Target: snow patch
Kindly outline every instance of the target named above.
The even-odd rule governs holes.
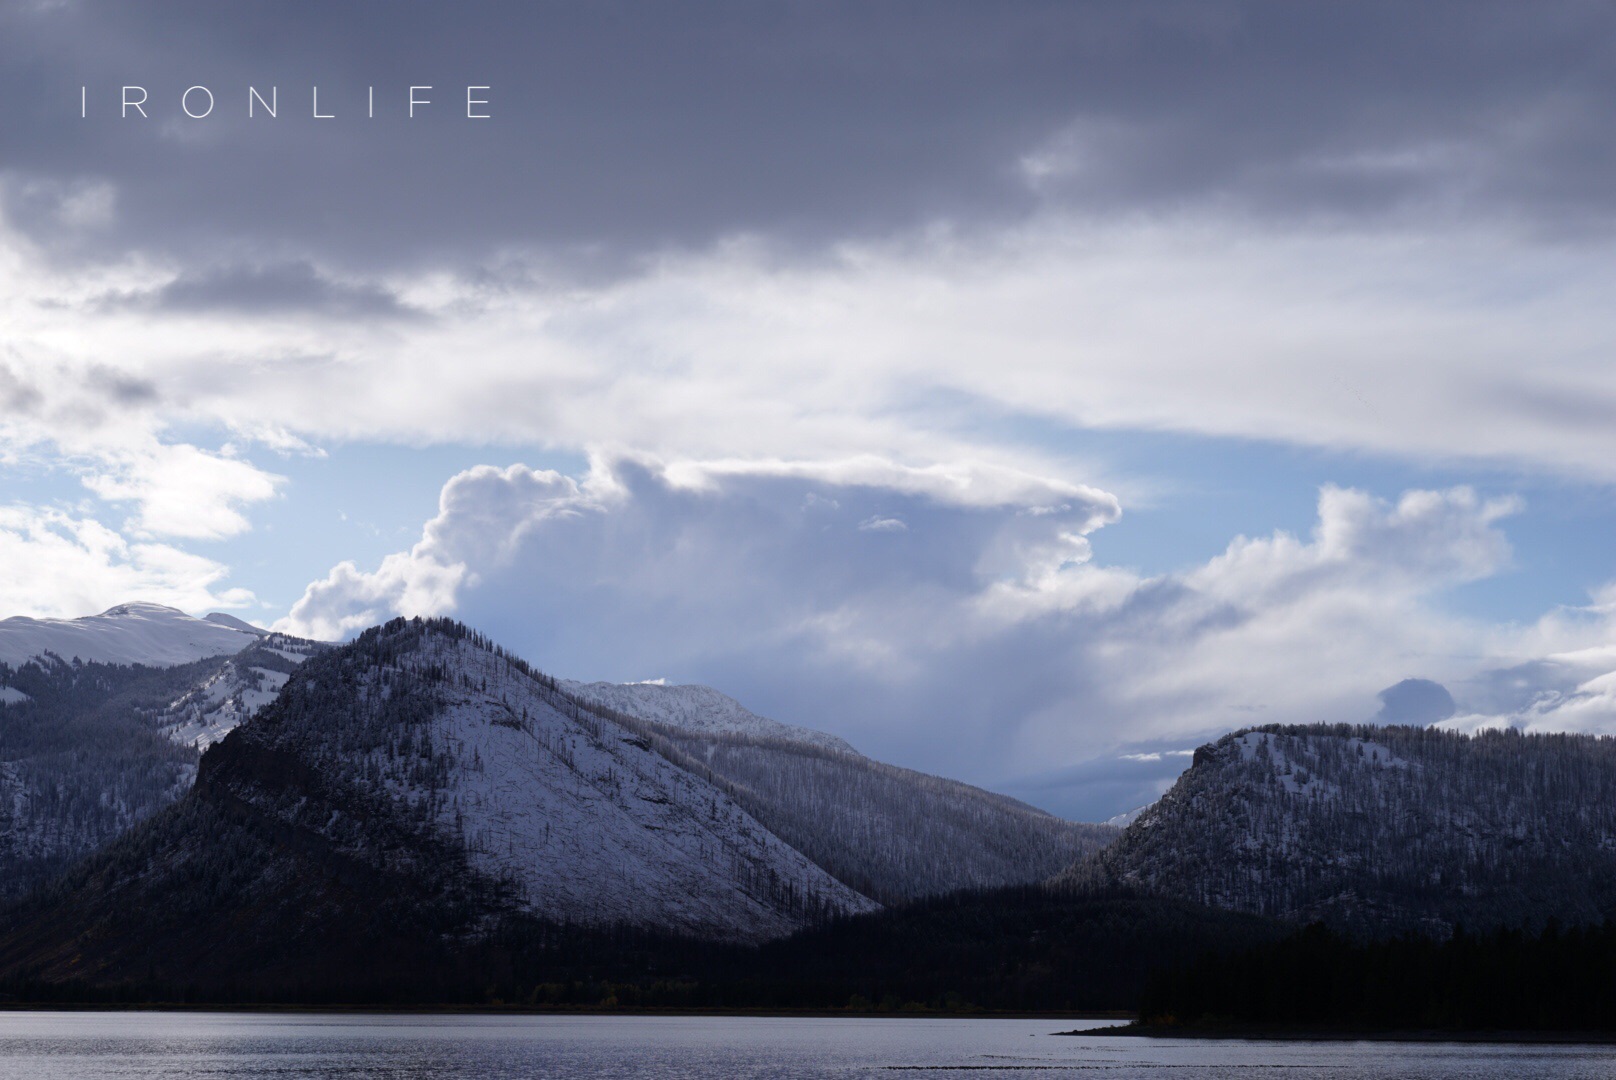
[[[1105,820],[1103,824],[1121,829],[1130,826],[1143,814],[1156,803],[1149,803],[1126,812],[1115,815]]]

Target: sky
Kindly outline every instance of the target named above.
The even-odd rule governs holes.
[[[1100,819],[1154,799],[1206,741],[1246,724],[1378,721],[1616,733],[1616,124],[1616,9],[1589,3],[597,3],[116,4],[69,0],[0,0],[0,613],[70,618],[143,599],[335,641],[394,615],[455,615],[563,678],[708,682],[765,715],[834,732],[873,756],[995,788],[1071,818]]]

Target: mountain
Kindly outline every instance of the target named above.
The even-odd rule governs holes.
[[[15,911],[0,943],[0,968],[40,971],[46,978],[227,977],[299,964],[323,964],[344,951],[396,949],[410,931],[425,941],[475,940],[506,917],[527,916],[553,926],[631,927],[732,940],[762,940],[831,916],[875,910],[875,903],[845,886],[763,827],[722,790],[656,751],[643,734],[569,695],[554,682],[455,622],[397,620],[309,659],[292,671],[275,701],[204,753],[195,786],[179,803],[150,818]]]
[[[252,644],[237,654],[160,667],[66,661],[50,655],[15,668],[0,663],[0,787],[0,900],[18,896],[184,795],[196,775],[198,753],[268,703],[299,662],[325,646],[282,635],[248,636]]]
[[[197,751],[205,750],[274,700],[301,663],[327,646],[262,631],[222,614],[199,621],[169,609],[130,604],[92,618],[51,625],[11,619],[5,625],[40,627],[130,646],[114,654],[160,660],[197,631],[226,633],[213,644],[248,642],[240,652],[160,667],[65,661],[35,640],[15,650],[43,655],[16,671],[0,666],[0,745],[12,748],[0,777],[0,899],[19,894],[181,796],[195,775],[195,758],[151,739],[154,733]],[[1001,795],[867,759],[835,736],[762,718],[711,687],[566,682],[556,689],[633,730],[663,757],[719,788],[757,822],[855,892],[887,904],[962,888],[985,888],[1039,881],[1116,836],[1115,829],[1066,822]]]
[[[1141,888],[1151,893],[1302,922],[1320,920],[1351,934],[1370,936],[1415,931],[1444,936],[1459,924],[1471,928],[1599,922],[1616,908],[1616,741],[1597,737],[1492,731],[1473,736],[1420,727],[1333,726],[1329,727],[1265,727],[1236,732],[1196,751],[1191,768],[1112,845],[1065,875],[1068,882]]]
[[[36,619],[19,616],[0,621],[0,663],[19,668],[30,660],[52,654],[64,660],[159,667],[186,664],[202,659],[236,653],[256,641],[264,632],[229,616],[217,615],[199,620],[172,608],[147,603],[132,603],[117,606],[97,615],[70,620]]]
[[[650,684],[565,683],[567,690],[636,724],[671,757],[720,787],[763,825],[846,884],[886,905],[962,889],[980,889],[1042,881],[1115,839],[1116,828],[1067,821],[1000,794],[866,758],[837,737],[759,717],[710,687]]]

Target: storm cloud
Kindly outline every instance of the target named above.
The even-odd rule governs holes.
[[[945,222],[1005,225],[1051,207],[1104,216],[1198,205],[1264,218],[1501,217],[1569,236],[1607,227],[1616,204],[1616,157],[1607,134],[1610,103],[1616,99],[1615,12],[1603,5],[1476,3],[1298,5],[1276,2],[757,4],[452,4],[361,2],[331,5],[143,3],[10,4],[1,15],[0,136],[14,201],[58,187],[64,199],[115,190],[117,218],[88,240],[70,209],[18,215],[60,252],[139,246],[192,255],[226,242],[257,256],[289,252],[348,267],[480,262],[511,246],[541,248],[578,271],[739,233],[810,245]],[[182,114],[180,96],[192,84],[208,86],[217,106],[203,121]],[[277,91],[280,116],[247,118],[248,85]],[[123,84],[146,88],[151,119],[118,117]],[[490,121],[465,120],[465,86],[490,85]],[[433,104],[408,118],[409,86],[430,85]],[[311,117],[315,86],[333,120]],[[87,87],[89,118],[79,119],[80,85]]]

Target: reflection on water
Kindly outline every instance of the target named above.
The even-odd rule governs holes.
[[[0,1080],[79,1080],[83,1078],[195,1078],[393,1080],[497,1080],[540,1077],[770,1080],[863,1077],[1073,1076],[1234,1078],[1285,1073],[1324,1078],[1542,1078],[1570,1080],[1616,1076],[1616,1047],[1337,1043],[1151,1042],[1099,1034],[1057,1038],[1073,1022],[1022,1020],[511,1016],[361,1016],[322,1014],[120,1013],[0,1012]]]

